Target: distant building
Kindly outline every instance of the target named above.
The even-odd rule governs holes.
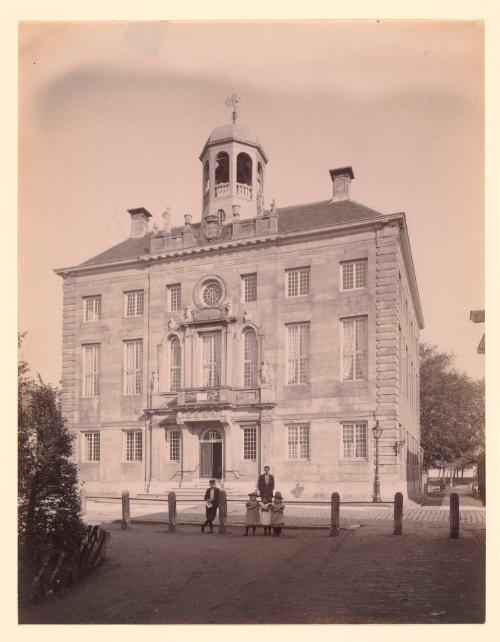
[[[271,465],[278,487],[286,496],[299,487],[305,496],[322,496],[338,490],[343,498],[372,499],[374,468],[373,426],[377,419],[383,429],[380,445],[381,497],[389,499],[398,489],[410,495],[420,491],[419,375],[418,346],[423,320],[404,212],[385,215],[349,199],[352,167],[330,170],[332,196],[328,200],[280,208],[264,208],[266,155],[253,130],[232,123],[213,130],[202,149],[201,221],[186,213],[183,227],[171,227],[169,212],[165,212],[163,229],[149,230],[150,213],[144,208],[130,209],[131,237],[80,265],[55,270],[64,280],[63,331],[63,411],[77,437],[75,454],[82,479],[90,490],[164,491],[179,485],[197,484],[210,477],[222,478],[228,488],[252,489],[264,465]]]

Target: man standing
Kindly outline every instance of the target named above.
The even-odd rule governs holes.
[[[209,487],[206,491],[204,497],[206,509],[206,520],[201,527],[202,534],[205,532],[205,527],[208,525],[210,529],[209,533],[213,533],[213,528],[212,523],[215,518],[219,504],[220,490],[215,486],[216,482],[214,478],[209,481]]]
[[[258,479],[258,488],[261,499],[262,497],[272,498],[274,494],[274,489],[275,483],[273,475],[270,474],[270,467],[265,465],[264,470],[264,474],[261,474]]]

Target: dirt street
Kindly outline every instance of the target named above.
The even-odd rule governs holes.
[[[27,609],[20,614],[20,623],[105,623],[109,624],[242,623],[480,622],[483,618],[484,590],[483,550],[471,533],[464,532],[460,540],[450,540],[445,529],[416,527],[401,537],[393,537],[390,523],[342,531],[338,538],[329,537],[324,530],[287,530],[283,538],[263,537],[261,533],[244,537],[242,528],[232,527],[226,535],[202,535],[198,527],[184,526],[169,535],[165,525],[134,525],[131,531],[122,531],[117,523],[105,525],[112,533],[107,560],[77,587],[66,589],[63,595]]]

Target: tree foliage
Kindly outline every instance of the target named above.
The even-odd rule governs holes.
[[[465,466],[478,462],[484,455],[484,431],[485,419],[484,396],[484,380],[476,381],[453,367],[454,360],[452,355],[438,351],[436,345],[420,344],[420,408],[421,440],[424,451],[424,468],[439,467],[459,462]]]
[[[18,531],[21,556],[37,562],[45,552],[58,548],[69,552],[79,545],[84,531],[81,514],[76,465],[70,460],[72,449],[72,438],[62,416],[57,390],[40,380],[36,381],[30,376],[27,363],[21,360],[18,365]]]

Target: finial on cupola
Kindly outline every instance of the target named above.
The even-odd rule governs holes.
[[[170,207],[167,207],[165,211],[162,213],[163,223],[163,229],[164,233],[169,234],[170,234],[171,228],[171,212]]]
[[[232,107],[232,120],[233,124],[235,124],[237,116],[236,108],[236,104],[240,101],[240,97],[233,93],[231,96],[226,99],[225,103],[227,107]]]

